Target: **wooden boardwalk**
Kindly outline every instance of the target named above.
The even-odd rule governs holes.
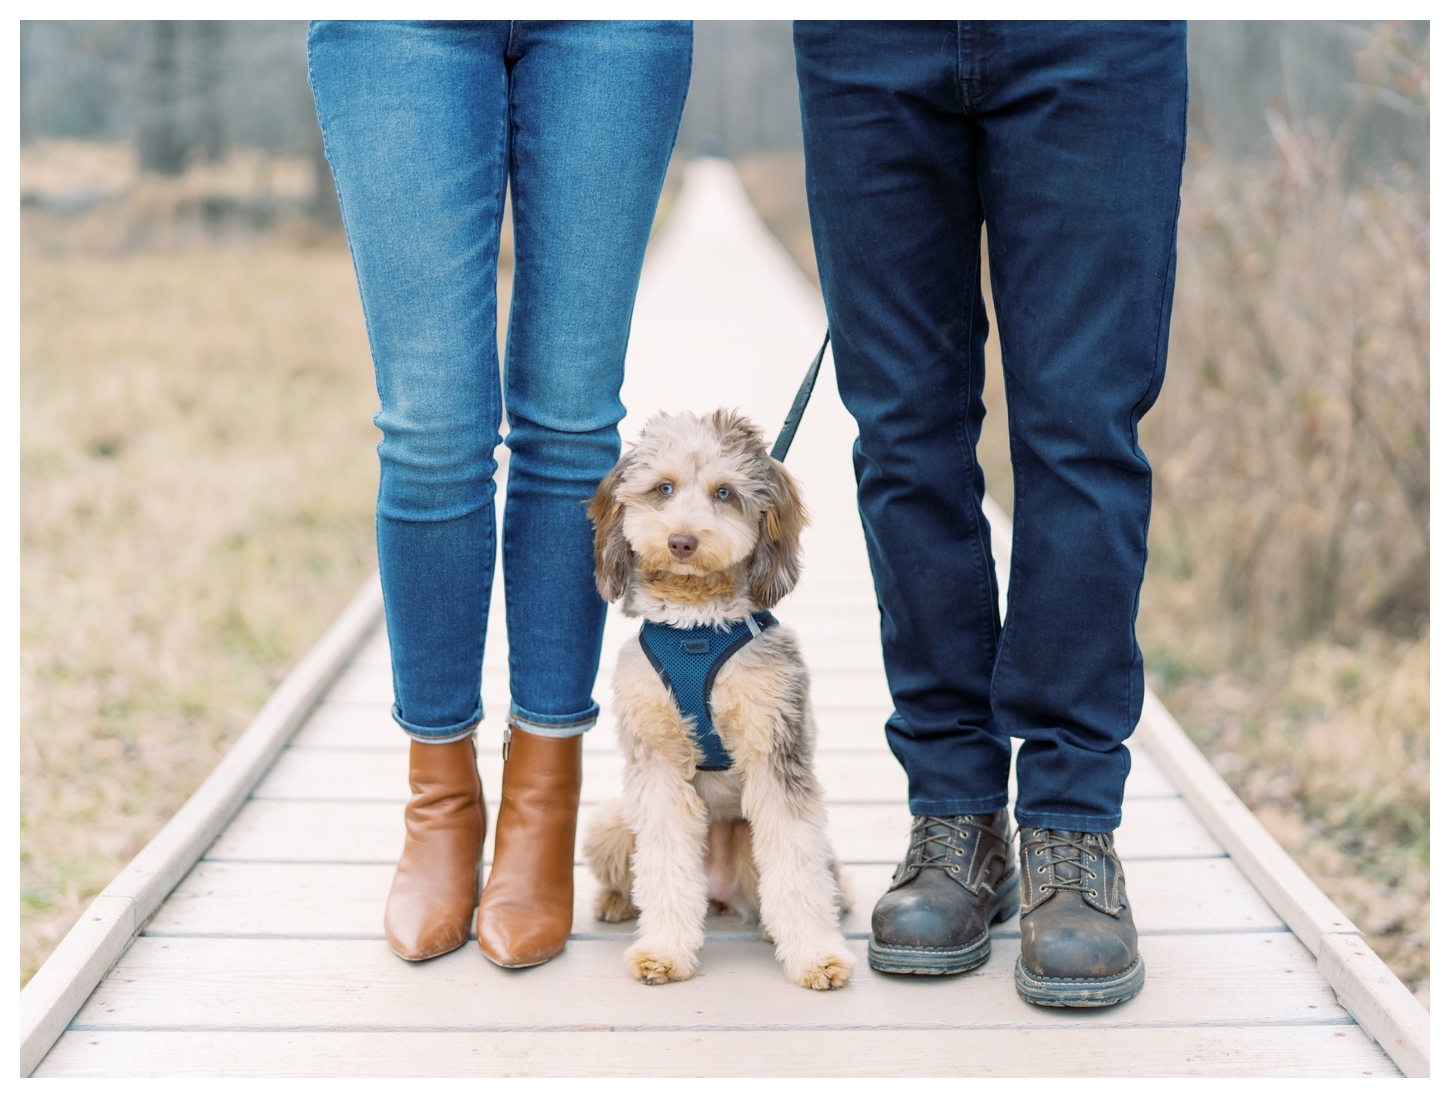
[[[204,1075],[813,1075],[1396,1075],[1399,1069],[1340,1003],[1314,954],[1267,902],[1161,766],[1136,741],[1119,842],[1134,902],[1148,974],[1146,989],[1132,1002],[1094,1012],[1028,1007],[1015,995],[1016,919],[997,929],[990,963],[965,977],[931,980],[877,975],[864,962],[870,910],[903,852],[908,825],[905,777],[886,749],[881,727],[891,708],[879,651],[875,602],[855,506],[849,454],[853,425],[824,377],[789,458],[816,520],[807,533],[805,580],[776,613],[802,635],[821,735],[818,760],[837,850],[847,865],[856,905],[844,925],[860,963],[848,989],[824,994],[788,985],[767,944],[733,918],[711,918],[696,979],[650,988],[631,981],[620,959],[632,927],[595,923],[587,908],[594,885],[579,866],[574,932],[563,955],[540,968],[507,972],[485,961],[474,945],[418,966],[395,958],[382,939],[382,907],[403,835],[407,742],[388,717],[391,694],[386,637],[377,624],[241,807],[80,1008],[34,1073],[41,1076]],[[628,369],[626,439],[653,410],[741,405],[773,435],[825,326],[819,299],[751,213],[728,164],[693,164],[666,235],[653,247],[641,288]],[[607,693],[615,653],[637,626],[611,612],[598,694],[606,714],[585,741],[584,810],[617,790],[619,763]],[[480,756],[492,823],[501,774],[500,740],[507,704],[506,641],[497,607],[488,634]],[[997,512],[997,557],[1005,567],[1008,525]]]

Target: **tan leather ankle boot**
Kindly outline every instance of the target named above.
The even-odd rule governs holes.
[[[573,914],[573,862],[580,785],[582,736],[560,737],[539,736],[510,727],[492,865],[478,908],[477,937],[484,956],[502,967],[517,968],[540,964],[559,954],[570,934]]]
[[[385,908],[385,933],[390,948],[402,959],[420,961],[446,953],[466,943],[479,888],[481,859],[486,827],[486,814],[473,736],[449,743],[427,744],[414,740],[410,746],[409,779],[413,795],[405,809],[406,839]]]

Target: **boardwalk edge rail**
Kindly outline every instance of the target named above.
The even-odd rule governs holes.
[[[350,660],[383,615],[379,578],[374,572],[316,644],[290,672],[213,771],[162,829],[97,897],[20,993],[20,1076],[29,1077],[98,984],[176,886],[235,815],[320,698]]]

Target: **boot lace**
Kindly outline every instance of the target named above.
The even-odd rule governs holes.
[[[1035,857],[1046,859],[1037,866],[1037,873],[1048,875],[1048,881],[1037,886],[1040,893],[1053,890],[1074,891],[1096,898],[1099,890],[1088,883],[1097,879],[1097,872],[1088,866],[1098,864],[1100,847],[1095,836],[1090,833],[1077,833],[1035,828],[1031,836]],[[1057,867],[1070,867],[1078,872],[1075,878],[1063,875]]]
[[[953,860],[953,856],[962,857],[968,853],[966,846],[956,844],[958,839],[964,842],[973,840],[972,831],[992,833],[990,827],[971,816],[947,817],[923,816],[913,829],[914,834],[904,870],[907,874],[919,869],[938,868],[956,876],[961,865]]]

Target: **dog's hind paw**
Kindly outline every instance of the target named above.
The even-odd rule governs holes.
[[[695,964],[692,958],[688,961],[661,956],[646,947],[636,946],[626,952],[625,961],[632,975],[638,980],[648,985],[656,985],[691,979],[695,972]]]
[[[600,888],[593,901],[593,912],[596,918],[604,922],[617,923],[636,918],[639,914],[639,910],[629,897],[615,890]]]
[[[854,969],[855,959],[847,953],[846,955],[829,955],[814,961],[807,965],[797,980],[801,987],[817,990],[830,990],[844,987],[849,980]]]

